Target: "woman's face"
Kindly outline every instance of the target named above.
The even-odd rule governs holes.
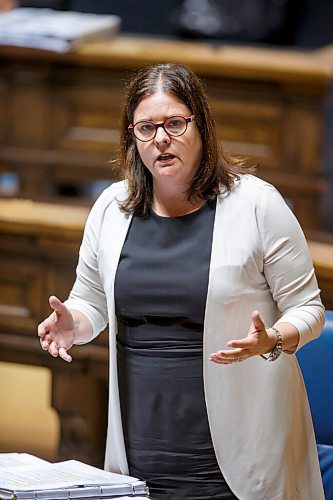
[[[163,127],[158,127],[156,137],[147,142],[142,142],[136,138],[136,143],[139,154],[144,164],[149,170],[153,177],[154,185],[165,185],[184,186],[185,191],[192,181],[199,167],[202,154],[202,143],[200,134],[195,121],[188,123],[186,132],[182,136],[175,137],[167,134]],[[134,111],[133,122],[135,124],[140,121],[145,120],[155,123],[160,123],[172,116],[178,116],[189,117],[193,114],[188,106],[170,94],[161,91],[143,99]]]

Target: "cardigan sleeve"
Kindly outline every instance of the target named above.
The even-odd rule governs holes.
[[[320,298],[320,294],[310,254],[304,234],[296,218],[283,199],[279,192],[272,186],[266,184],[258,211],[259,211],[258,223],[263,246],[264,260],[264,273],[273,297],[281,314],[279,321],[288,322],[295,326],[299,332],[300,338],[297,350],[306,343],[319,336],[325,321],[324,307]]]
[[[112,193],[112,186],[104,191],[93,206],[88,216],[85,227],[79,254],[78,264],[76,270],[76,279],[68,299],[64,302],[68,308],[79,311],[85,315],[89,320],[93,329],[93,335],[82,344],[91,341],[107,326],[108,318],[107,302],[105,293],[99,270],[98,259],[99,241],[99,237],[105,210],[114,197]]]

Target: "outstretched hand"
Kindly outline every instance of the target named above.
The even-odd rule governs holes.
[[[252,316],[252,321],[246,337],[238,340],[232,340],[227,343],[228,349],[223,349],[211,354],[209,359],[213,362],[220,364],[229,364],[245,360],[253,356],[264,354],[272,350],[276,344],[276,337],[274,333],[270,334],[267,331],[264,323],[258,311],[253,311]]]
[[[39,336],[42,349],[49,352],[54,357],[60,356],[63,359],[68,362],[72,361],[72,357],[66,352],[71,348],[74,343],[75,338],[74,323],[73,317],[69,309],[55,296],[51,296],[49,299],[49,303],[53,311],[50,316],[38,325],[38,336]]]

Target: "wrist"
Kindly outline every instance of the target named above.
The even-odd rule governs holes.
[[[267,329],[266,330],[268,339],[268,343],[267,350],[265,350],[264,354],[268,354],[272,351],[273,351],[276,346],[277,342],[277,336],[275,331],[273,328],[269,328]]]
[[[93,329],[89,319],[88,319],[86,315],[81,312],[77,310],[70,310],[73,320],[73,324],[74,344],[82,344],[86,343],[91,340],[93,333]]]
[[[271,340],[271,342],[272,348],[264,354],[259,355],[264,359],[268,361],[275,361],[280,355],[283,349],[282,335],[278,329],[274,327],[270,328],[266,330],[267,335]]]

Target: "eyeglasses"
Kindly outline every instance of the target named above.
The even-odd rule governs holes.
[[[164,122],[158,123],[154,123],[150,121],[140,121],[134,124],[130,124],[128,127],[128,130],[133,132],[134,136],[139,140],[143,142],[147,142],[155,138],[158,128],[162,127],[166,133],[170,136],[178,137],[182,135],[186,132],[188,124],[189,123],[195,120],[195,114],[190,117],[185,117],[176,115],[167,118]]]

